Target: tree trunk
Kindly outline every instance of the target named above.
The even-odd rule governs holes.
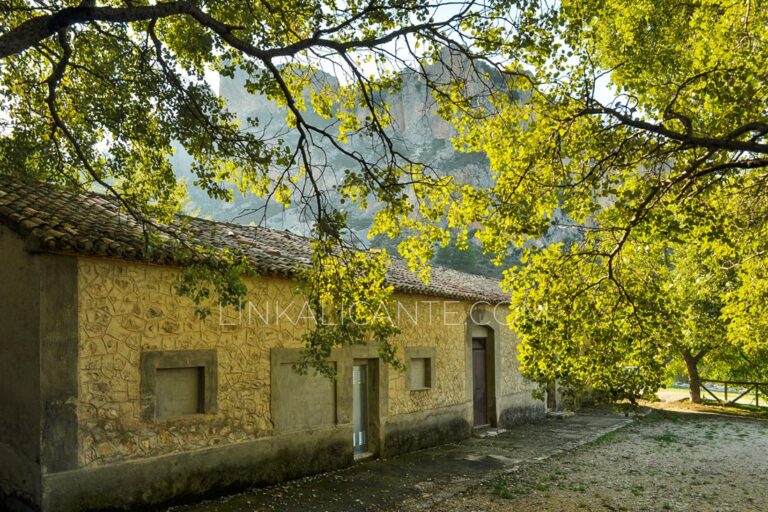
[[[693,355],[687,351],[683,353],[683,355],[686,365],[689,379],[689,385],[691,401],[694,403],[701,403],[701,383],[697,365],[700,358]]]

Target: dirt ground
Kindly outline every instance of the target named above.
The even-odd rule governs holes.
[[[445,445],[389,458],[365,461],[344,469],[271,486],[251,489],[242,493],[172,508],[174,512],[341,512],[422,510],[517,467],[545,460],[599,438],[633,422],[609,408],[598,408],[583,411],[576,415],[522,424],[503,432],[497,429],[477,432],[476,436],[458,443]]]
[[[537,463],[528,463],[506,469],[504,475],[486,481],[431,507],[431,512],[508,511],[666,511],[768,511],[768,488],[765,478],[768,473],[768,421],[742,412],[725,413],[722,408],[698,406],[684,402],[653,405],[657,409],[632,424],[588,444]],[[399,510],[422,508],[415,503],[403,503]]]

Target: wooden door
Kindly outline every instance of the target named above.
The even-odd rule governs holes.
[[[482,426],[488,424],[487,403],[487,371],[486,338],[473,338],[472,342],[473,376],[473,396],[474,426]]]

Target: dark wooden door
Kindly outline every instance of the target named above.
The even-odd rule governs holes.
[[[474,338],[472,343],[473,369],[473,396],[474,426],[488,425],[487,408],[486,345],[486,338]]]

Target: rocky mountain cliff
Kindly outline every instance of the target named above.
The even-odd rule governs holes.
[[[487,186],[491,181],[488,161],[482,153],[462,153],[454,149],[451,139],[455,134],[454,128],[437,114],[435,103],[427,89],[423,77],[413,74],[404,77],[399,91],[384,98],[391,110],[393,121],[391,135],[399,150],[413,160],[432,166],[438,173],[455,177],[458,182]],[[189,187],[190,200],[185,209],[189,213],[222,221],[264,224],[269,227],[307,235],[311,226],[298,207],[284,207],[274,204],[266,205],[263,199],[253,196],[242,197],[238,194],[233,203],[224,203],[208,198],[205,192]],[[246,90],[244,76],[238,75],[231,79],[222,77],[219,92],[240,119],[257,118],[268,136],[280,136],[288,142],[296,141],[296,134],[286,127],[284,110],[263,96],[250,94]],[[500,271],[476,245],[466,252],[450,247],[438,251],[436,261],[460,270],[497,277]],[[377,206],[373,201],[366,210],[349,210],[350,226],[359,239],[373,246],[386,246],[391,252],[395,251],[396,241],[380,239],[368,241],[367,237]],[[321,156],[328,159],[329,171],[324,177],[324,186],[331,191],[336,184],[336,172],[340,173],[351,163],[326,144]],[[189,157],[181,150],[174,156],[174,165],[181,177],[189,167]],[[321,126],[329,126],[331,122],[310,111],[306,115],[310,121]],[[349,145],[359,152],[366,152],[363,141],[350,139]],[[321,79],[336,83],[333,77],[324,74]]]

